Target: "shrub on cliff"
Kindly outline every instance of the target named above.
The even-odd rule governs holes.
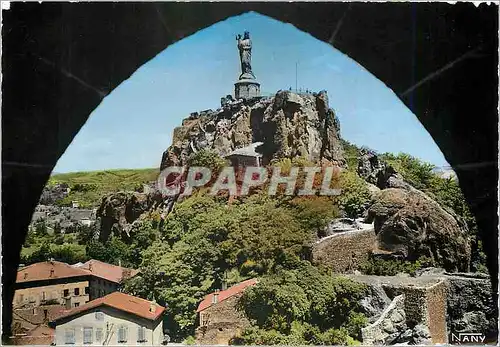
[[[187,161],[188,166],[197,167],[205,167],[210,168],[212,172],[218,172],[222,168],[228,164],[226,160],[221,157],[215,152],[210,150],[202,149],[195,153],[190,156]]]
[[[432,178],[435,177],[433,170],[435,166],[405,153],[400,153],[396,155],[389,153],[385,153],[380,156],[382,160],[386,161],[391,166],[399,173],[400,173],[407,182],[414,187],[420,190],[423,190],[430,186]]]
[[[345,170],[341,172],[339,186],[341,190],[341,194],[337,196],[334,196],[334,203],[350,218],[354,218],[359,217],[366,208],[366,204],[370,201],[371,196],[365,181],[361,179],[355,172]]]
[[[389,276],[394,276],[400,273],[406,273],[412,275],[414,275],[416,271],[422,268],[433,266],[435,265],[430,258],[422,257],[415,261],[408,261],[392,259],[388,260],[384,259],[379,259],[371,257],[360,265],[360,271],[364,274],[368,275]]]

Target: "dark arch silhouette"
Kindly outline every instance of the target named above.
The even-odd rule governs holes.
[[[249,11],[255,11],[292,24],[318,39],[331,44],[357,61],[394,91],[415,114],[434,139],[458,175],[461,187],[476,218],[488,257],[488,266],[496,289],[498,268],[497,259],[497,123],[498,7],[494,5],[423,3],[197,3],[11,3],[11,9],[3,12],[2,165],[3,332],[8,335],[11,321],[11,304],[19,254],[33,210],[53,167],[94,108],[118,85],[143,64],[171,44],[199,30],[226,18]]]

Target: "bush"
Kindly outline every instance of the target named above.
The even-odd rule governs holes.
[[[334,202],[338,205],[341,210],[343,210],[347,217],[351,218],[355,218],[360,216],[366,208],[367,203],[370,201],[371,196],[365,181],[358,176],[353,172],[344,170],[340,176],[340,184],[341,194],[334,197]]]
[[[365,287],[346,278],[341,277],[335,278],[321,272],[309,263],[302,261],[295,269],[281,270],[277,269],[276,273],[267,275],[261,278],[258,284],[246,290],[238,303],[239,307],[247,316],[255,326],[243,334],[240,342],[255,344],[275,344],[279,343],[292,344],[347,344],[347,337],[352,334],[351,338],[358,338],[362,326],[366,325],[367,321],[360,312],[359,300],[364,296]]]
[[[307,323],[293,322],[290,333],[285,334],[276,330],[266,330],[256,327],[247,328],[241,335],[234,338],[228,343],[231,345],[290,345],[294,346],[307,345],[355,345],[360,343],[351,337],[346,329],[342,328],[338,329],[329,329],[322,333],[318,328]]]
[[[396,155],[389,153],[381,154],[381,159],[385,161],[395,169],[399,173],[400,173],[407,182],[417,189],[422,190],[430,186],[432,179],[436,176],[433,171],[435,167],[434,165],[425,162],[408,154],[400,153]]]
[[[213,173],[217,173],[224,167],[228,165],[228,162],[217,154],[216,152],[209,150],[203,150],[205,149],[197,151],[199,152],[194,153],[188,158],[187,162],[188,166],[197,167],[205,167],[209,168]]]
[[[364,274],[368,275],[389,276],[394,276],[400,273],[407,273],[413,276],[417,270],[422,268],[429,267],[434,265],[431,259],[426,257],[422,257],[415,261],[393,260],[387,260],[376,258],[371,257],[360,265],[360,271]]]
[[[196,340],[195,337],[191,336],[188,336],[182,343],[186,345],[194,345],[196,344]]]

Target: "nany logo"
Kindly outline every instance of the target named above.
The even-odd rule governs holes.
[[[486,340],[484,334],[480,333],[459,333],[457,334],[451,333],[451,343],[455,343],[459,344],[466,343],[482,343]]]

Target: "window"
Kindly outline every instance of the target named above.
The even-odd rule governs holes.
[[[74,328],[69,328],[71,329],[65,329],[65,344],[75,344],[75,332]]]
[[[75,304],[74,302],[74,307],[79,307],[79,303],[77,301]]]
[[[63,295],[65,297],[69,296],[69,290],[67,289],[65,289]]]
[[[85,287],[84,291],[86,295],[87,294],[88,296],[89,292],[89,287],[87,287],[89,286]]]
[[[46,299],[46,295],[45,291],[42,291],[42,300],[45,301]]]
[[[118,330],[118,343],[126,343],[127,341],[127,327],[125,326],[120,326]]]
[[[79,294],[80,296],[80,292],[79,288],[74,288],[74,295],[78,296]]]
[[[83,330],[83,344],[92,344],[93,342],[93,328],[91,327],[84,327]]]
[[[145,327],[138,326],[137,335],[137,342],[146,342],[146,331]]]
[[[103,321],[104,320],[104,316],[103,312],[95,312],[95,319],[99,321]]]
[[[103,329],[101,328],[97,328],[96,331],[96,335],[95,339],[97,343],[100,343],[102,341],[103,333]]]

